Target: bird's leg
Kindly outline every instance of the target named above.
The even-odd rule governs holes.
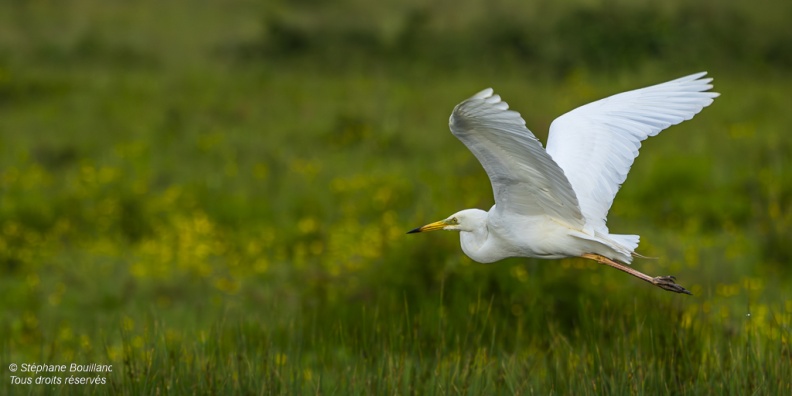
[[[586,253],[580,257],[591,259],[603,264],[607,265],[627,273],[661,288],[665,290],[692,295],[690,292],[683,287],[675,283],[675,276],[666,276],[652,277],[634,269],[616,262],[608,258],[598,254]]]

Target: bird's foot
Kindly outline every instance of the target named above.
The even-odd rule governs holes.
[[[665,290],[674,292],[678,293],[682,293],[692,295],[692,293],[680,285],[675,282],[676,277],[672,276],[660,276],[652,278],[652,283],[657,286]]]

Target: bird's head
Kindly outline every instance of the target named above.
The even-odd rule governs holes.
[[[485,226],[486,222],[487,212],[477,209],[467,209],[456,213],[443,220],[437,221],[409,231],[407,234],[440,230],[463,231],[472,232],[480,228]]]

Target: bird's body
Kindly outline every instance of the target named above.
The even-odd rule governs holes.
[[[494,207],[488,212],[477,209],[470,209],[457,213],[456,218],[461,213],[468,218],[475,218],[479,226],[468,230],[460,229],[460,242],[463,252],[472,259],[480,263],[490,263],[511,257],[532,257],[548,259],[558,259],[568,257],[578,257],[588,253],[593,253],[627,262],[631,260],[632,247],[621,244],[608,237],[586,234],[584,230],[571,226],[558,219],[543,215],[503,217]]]
[[[575,109],[556,119],[551,125],[546,150],[528,129],[519,113],[508,109],[508,105],[490,89],[482,91],[455,107],[449,121],[450,129],[476,156],[489,176],[496,202],[489,211],[466,209],[440,221],[415,229],[410,233],[443,229],[460,231],[460,241],[464,253],[476,262],[489,263],[510,257],[533,257],[551,259],[578,257],[593,259],[631,274],[667,290],[690,293],[673,281],[673,277],[650,277],[619,263],[630,264],[640,240],[637,235],[611,234],[606,225],[607,213],[636,156],[642,141],[670,126],[691,118],[719,94],[709,91],[711,79],[703,77],[706,73],[699,73],[665,83],[612,96]]]

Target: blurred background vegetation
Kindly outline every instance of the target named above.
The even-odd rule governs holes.
[[[792,116],[789,89],[792,85],[792,3],[785,1],[486,1],[242,1],[39,1],[0,2],[0,274],[2,362],[115,364],[110,384],[91,389],[97,393],[280,393],[651,394],[792,393],[790,333],[792,322]],[[473,263],[460,252],[457,234],[404,235],[405,231],[468,207],[490,208],[492,199],[487,178],[477,161],[448,131],[447,118],[454,105],[486,86],[495,87],[543,142],[552,119],[575,107],[611,94],[664,81],[702,70],[708,70],[721,97],[696,118],[647,141],[613,207],[609,225],[614,232],[642,234],[641,253],[659,260],[635,260],[635,268],[654,275],[674,274],[695,296],[676,296],[581,259],[553,260],[511,259],[488,266]],[[39,387],[30,391],[83,392],[86,388]],[[4,380],[5,392],[20,391]]]

